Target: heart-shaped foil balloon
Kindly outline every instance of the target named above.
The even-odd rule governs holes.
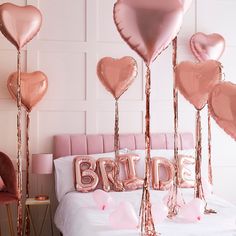
[[[177,87],[185,98],[198,110],[202,110],[207,103],[209,94],[215,85],[219,83],[221,79],[221,65],[219,62],[212,60],[203,62],[195,63],[188,61],[183,62],[178,65],[175,70],[176,82]]]
[[[225,49],[225,42],[224,38],[220,35],[215,33],[213,34],[207,35],[203,33],[200,32],[193,35],[190,40],[190,46],[192,51],[195,56],[199,61],[214,60],[219,60],[223,53]]]
[[[236,85],[230,82],[222,82],[217,85],[216,85],[212,91],[209,96],[209,108],[211,115],[219,126],[228,134],[236,140]]]
[[[39,10],[35,7],[30,5],[21,7],[10,3],[5,3],[0,6],[0,29],[4,36],[19,50],[25,45],[37,34],[40,29],[42,21],[42,16]]]
[[[48,81],[47,77],[43,72],[37,71],[36,72],[30,73],[21,73],[21,89],[22,103],[29,113],[35,105],[42,99],[46,92],[48,87]],[[17,98],[17,73],[15,72],[9,76],[7,83],[7,85],[9,92],[15,101]]]
[[[118,0],[114,7],[114,20],[117,28],[120,34],[127,44],[141,56],[146,63],[148,65],[155,60],[158,55],[167,47],[176,36],[180,29],[182,23],[183,13],[183,9],[182,2],[178,0]]]
[[[116,59],[108,57],[103,58],[98,62],[97,69],[97,74],[101,82],[108,91],[112,94],[115,99],[119,99],[122,94],[127,90],[137,76],[137,64],[135,60],[131,57],[126,56],[120,59]]]

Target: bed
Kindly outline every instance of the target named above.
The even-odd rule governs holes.
[[[54,221],[57,227],[64,236],[120,236],[124,235],[129,236],[136,236],[140,235],[139,230],[115,230],[110,227],[108,221],[108,217],[112,210],[100,211],[92,200],[92,193],[84,193],[76,192],[73,188],[61,193],[56,190],[59,203],[55,214]],[[236,207],[232,204],[214,195],[207,196],[208,206],[219,213],[215,215],[204,215],[201,221],[197,223],[192,223],[184,222],[177,218],[174,220],[165,220],[162,224],[156,225],[157,231],[164,235],[170,236],[174,235],[189,236],[236,236]],[[60,160],[62,164],[78,155],[99,155],[102,157],[103,153],[111,153],[114,151],[113,146],[113,135],[91,135],[76,134],[72,135],[58,135],[54,137],[54,156],[56,160]],[[151,147],[155,152],[157,156],[160,149],[160,155],[166,151],[172,152],[174,140],[173,134],[169,133],[161,133],[159,134],[152,134],[151,139]],[[130,150],[144,150],[145,146],[145,138],[143,134],[125,134],[120,136],[120,148]],[[136,191],[116,192],[109,192],[116,204],[124,200],[131,202],[138,214],[142,190],[134,190]],[[181,133],[178,140],[180,152],[191,152],[194,147],[194,139],[192,133]],[[161,191],[151,190],[151,197],[152,203],[156,203],[161,202],[166,193],[165,191]],[[185,199],[187,202],[193,198],[193,189],[181,189]],[[56,184],[59,189],[63,185],[63,179],[60,180],[56,179]]]

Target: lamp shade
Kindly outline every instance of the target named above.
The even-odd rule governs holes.
[[[32,173],[37,174],[50,174],[52,173],[53,163],[53,155],[51,154],[32,154]]]

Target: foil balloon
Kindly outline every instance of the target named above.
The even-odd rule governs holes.
[[[140,158],[138,155],[132,154],[126,154],[122,155],[119,155],[118,158],[119,162],[123,164],[125,168],[126,178],[123,182],[125,189],[129,190],[133,190],[138,189],[143,187],[143,183],[144,183],[143,179],[137,177],[136,172],[135,166],[136,162],[140,160]]]
[[[114,21],[116,25],[118,31],[127,44],[141,56],[148,66],[149,64],[155,60],[158,55],[167,47],[176,36],[180,29],[182,23],[183,15],[183,8],[181,2],[178,0],[145,0],[147,1],[139,0],[118,0],[114,7],[113,16],[114,14]]]
[[[109,216],[109,226],[114,229],[137,229],[138,225],[138,218],[134,208],[132,204],[128,202],[124,201],[120,203],[116,210],[113,211]]]
[[[190,42],[190,46],[192,51],[195,56],[199,61],[214,60],[219,60],[223,53],[225,49],[225,39],[219,34],[214,33],[214,34],[207,35],[203,33],[199,32],[198,32],[191,37]]]
[[[178,186],[181,188],[193,188],[195,184],[195,175],[193,170],[195,170],[195,158],[194,158],[191,156],[178,155],[178,176]]]
[[[152,160],[152,185],[153,189],[158,190],[167,190],[171,187],[173,183],[174,173],[174,167],[172,163],[168,160],[164,158],[157,157],[153,157]],[[162,168],[164,169],[166,174],[165,177],[165,178],[160,179],[160,171],[158,171]]]
[[[37,71],[36,72],[30,73],[21,73],[21,95],[22,103],[29,113],[35,105],[42,99],[46,92],[48,87],[48,81],[47,77],[43,72]],[[7,85],[9,92],[13,98],[13,99],[17,100],[17,71],[9,76],[7,83]]]
[[[176,85],[179,90],[185,98],[187,100],[198,110],[202,110],[207,103],[209,94],[215,85],[219,83],[221,79],[221,65],[218,61],[210,60],[204,62],[194,63],[187,61],[181,63],[177,66],[175,70],[176,80]]]
[[[112,94],[115,99],[119,99],[122,94],[126,91],[133,82],[137,75],[137,64],[135,60],[131,57],[126,56],[120,59],[116,59],[108,57],[103,58],[98,62],[97,69],[97,74],[101,82],[106,89]]]
[[[39,10],[35,7],[30,5],[26,6],[19,6],[9,3],[3,3],[0,8],[0,29],[4,36],[19,50],[25,46],[30,40],[34,38],[40,29],[42,22],[42,16]]]
[[[96,169],[96,161],[92,158],[88,156],[81,156],[75,158],[75,182],[76,190],[80,192],[88,192],[93,190],[96,189],[97,186],[99,181],[99,178],[95,171]]]
[[[190,202],[180,208],[179,213],[179,217],[185,220],[186,221],[194,223],[200,221],[204,213],[204,205],[205,205],[204,201],[198,198],[195,198]]]
[[[184,13],[186,13],[190,7],[192,3],[192,0],[182,0],[183,9]]]
[[[119,176],[119,167],[115,161],[110,159],[111,158],[99,158],[97,161],[98,167],[101,175],[101,179],[102,185],[104,191],[108,192],[112,189],[114,189],[116,191],[123,191],[123,184],[115,177],[118,176]]]
[[[114,204],[113,198],[110,195],[110,194],[102,190],[99,189],[95,190],[92,194],[92,196],[96,205],[98,208],[98,209],[102,210],[106,210],[112,207]]]
[[[214,88],[210,94],[209,99],[209,108],[211,115],[218,125],[228,134],[234,139],[236,140],[236,105],[235,107],[236,101],[236,85],[230,82],[222,82],[217,85]]]

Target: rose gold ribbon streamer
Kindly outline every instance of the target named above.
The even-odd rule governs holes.
[[[202,182],[201,170],[202,158],[202,145],[201,147],[202,141],[202,136],[201,117],[199,109],[196,114],[196,155],[195,174],[195,198],[199,198],[205,201],[205,209],[204,213],[207,214],[215,214],[217,213],[215,210],[211,209],[207,209],[207,201],[206,201],[203,189]]]
[[[173,72],[174,76],[173,77],[173,99],[174,119],[174,150],[175,170],[175,174],[173,182],[173,185],[170,190],[170,195],[168,200],[168,204],[167,204],[169,209],[168,216],[170,218],[172,218],[178,214],[178,211],[179,207],[177,203],[178,189],[178,174],[179,170],[178,165],[178,91],[176,87],[175,70],[175,68],[177,64],[177,37],[172,41],[173,51],[172,60]]]
[[[117,174],[114,177],[114,187],[115,191],[123,191],[124,189],[122,181],[119,180],[119,174],[120,170],[119,165],[119,158],[118,158],[120,146],[119,148],[119,112],[118,99],[116,99],[115,104],[115,119],[114,136],[114,142],[115,160],[115,168],[118,170],[114,172]]]
[[[150,185],[150,168],[151,164],[150,147],[150,100],[151,84],[150,69],[148,65],[147,64],[146,85],[146,115],[145,119],[146,123],[145,140],[146,157],[145,170],[145,177],[144,181],[143,190],[139,216],[140,214],[141,228],[141,234],[144,236],[155,236],[159,235],[155,230],[155,228],[153,220],[151,208],[150,193],[149,187]]]
[[[19,49],[17,56],[17,111],[17,160],[17,178],[18,196],[19,196],[17,204],[17,234],[18,236],[22,236],[22,141],[21,122],[21,53]]]
[[[26,111],[26,198],[29,198],[29,164],[30,160],[29,160],[30,155],[29,146],[29,138],[30,120],[30,112],[28,111]],[[26,235],[29,236],[30,234],[30,223],[28,211],[25,212],[26,230]]]
[[[212,166],[212,159],[211,144],[211,118],[209,108],[208,106],[208,179],[210,184],[213,185],[213,181]]]
[[[117,158],[117,157],[119,154],[119,112],[118,99],[116,99],[115,102],[115,121],[114,136],[114,145],[116,160]]]
[[[199,198],[203,200],[205,200],[202,184],[201,168],[202,160],[202,149],[201,142],[202,144],[201,121],[201,117],[200,112],[201,111],[197,110],[196,117],[196,155],[195,174],[195,198]]]

